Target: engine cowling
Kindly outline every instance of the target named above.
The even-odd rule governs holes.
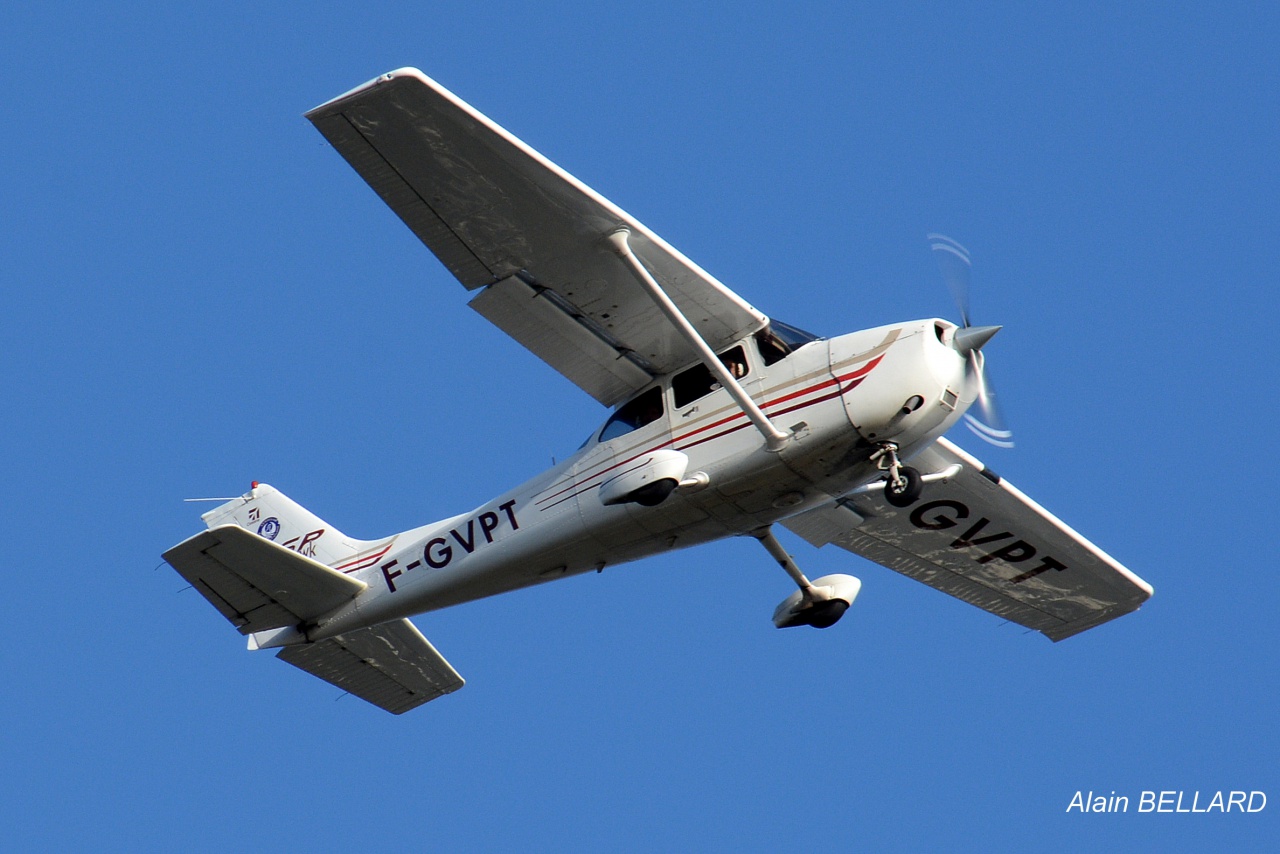
[[[839,375],[846,378],[842,397],[851,425],[869,442],[894,441],[904,446],[945,429],[958,419],[975,394],[966,381],[966,359],[949,343],[955,327],[946,321],[931,319],[852,333],[830,340],[831,364],[850,366]]]

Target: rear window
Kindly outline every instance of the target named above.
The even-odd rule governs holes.
[[[620,407],[606,423],[599,436],[599,441],[604,442],[625,434],[661,418],[664,413],[662,387],[654,387]]]

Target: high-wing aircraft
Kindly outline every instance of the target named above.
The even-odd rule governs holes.
[[[834,544],[1058,641],[1135,610],[1153,593],[1150,586],[942,435],[962,418],[993,444],[1010,445],[985,379],[982,348],[999,327],[971,326],[961,284],[961,325],[932,317],[821,339],[761,313],[629,215],[417,70],[401,68],[307,112],[307,117],[472,295],[470,306],[613,412],[571,458],[469,512],[374,541],[349,537],[263,483],[203,515],[207,530],[169,549],[163,557],[245,635],[250,649],[278,649],[277,657],[395,714],[461,688],[463,679],[408,620],[412,615],[731,536],[756,537],[797,585],[772,616],[777,627],[830,627],[845,613],[861,589],[859,579],[841,574],[809,580],[772,533],[778,523],[815,546]],[[941,261],[967,268],[967,254],[957,242],[930,235]]]

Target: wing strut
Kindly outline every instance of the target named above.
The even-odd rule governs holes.
[[[668,296],[631,249],[629,242],[630,231],[624,227],[609,235],[609,242],[618,256],[622,258],[637,281],[676,328],[696,350],[707,367],[765,438],[767,447],[772,451],[779,451],[789,442],[790,435],[778,429],[755,403],[719,359],[711,348]]]

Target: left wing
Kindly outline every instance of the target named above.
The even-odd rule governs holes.
[[[384,75],[306,113],[316,127],[467,289],[482,289],[470,305],[602,403],[610,407],[647,385],[653,378],[698,360],[698,354],[660,312],[606,243],[607,236],[621,227],[630,229],[632,249],[713,350],[720,349],[763,327],[767,318],[640,223],[416,69],[404,68]]]
[[[876,492],[847,497],[784,521],[783,525],[816,546],[832,543],[1058,641],[1135,610],[1153,594],[1152,587],[947,439],[941,439],[911,460],[924,475],[960,467],[945,480],[928,483],[921,499],[906,509],[893,508]]]

